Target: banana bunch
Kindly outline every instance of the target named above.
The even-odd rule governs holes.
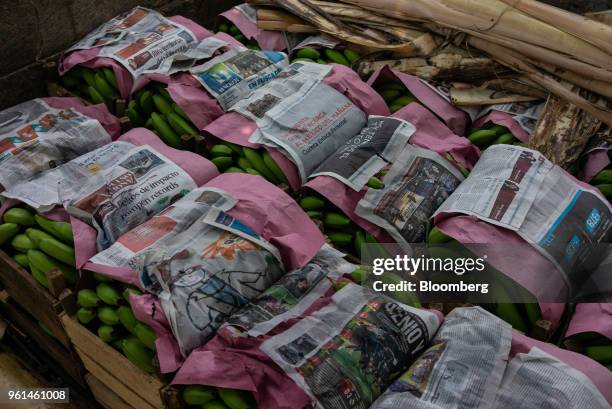
[[[541,312],[538,304],[534,302],[532,303],[507,303],[481,304],[481,306],[508,323],[517,330],[527,334],[532,333],[537,324],[537,321],[541,319]],[[441,232],[437,227],[433,227],[429,232],[427,239],[427,243],[433,246],[434,252],[430,251],[429,257],[438,257],[442,258],[453,257],[465,257],[464,252],[459,252],[452,248],[438,247],[434,247],[437,245],[454,244],[460,243]],[[516,288],[517,284],[499,272],[491,270],[491,274],[496,274],[496,279],[491,286],[490,292],[495,299],[502,300],[507,300],[510,298],[507,291],[510,289],[525,292],[526,290]]]
[[[256,401],[250,393],[244,391],[199,385],[188,385],[182,391],[182,397],[184,402],[191,407],[195,407],[203,409],[258,409]]]
[[[357,52],[348,48],[346,48],[341,51],[334,49],[324,48],[320,50],[313,48],[303,48],[296,51],[295,56],[290,62],[296,62],[303,61],[322,64],[335,63],[351,67],[362,56]]]
[[[117,99],[119,98],[119,94],[117,80],[112,69],[108,67],[97,68],[93,69],[80,66],[76,66],[60,78],[60,84],[68,90],[82,98],[95,104],[104,103],[113,114],[117,113],[115,108]]]
[[[264,149],[255,149],[241,146],[227,142],[223,142],[212,146],[208,153],[210,159],[222,173],[247,173],[264,177],[268,181],[276,185],[284,184],[288,186],[288,180],[281,169],[269,153]]]
[[[509,144],[518,146],[527,147],[527,144],[523,143],[519,140],[515,138],[507,128],[500,125],[496,125],[491,122],[489,122],[482,127],[473,129],[467,137],[470,141],[480,149],[484,150],[492,145],[501,144]]]
[[[62,272],[66,281],[69,285],[74,286],[78,278],[78,273],[75,267],[75,254],[73,243],[72,229],[70,223],[54,221],[37,214],[30,208],[25,206],[8,209],[3,216],[3,222],[0,226],[0,246],[11,254],[16,263],[31,273],[37,282],[48,289],[46,273],[53,270],[58,270]]]
[[[136,319],[129,303],[129,294],[133,292],[140,295],[140,291],[135,288],[121,284],[101,275],[95,274],[96,284],[94,289],[81,289],[77,294],[77,303],[79,307],[77,311],[77,319],[95,333],[105,342],[110,344],[116,349],[122,353],[135,365],[145,371],[151,373],[155,371],[153,361],[155,354],[155,344],[156,336],[153,330],[148,326]]]
[[[310,193],[300,198],[298,203],[311,219],[313,219],[323,231],[332,245],[357,257],[362,257],[362,246],[368,245],[380,247],[378,241],[369,233],[362,229],[354,223],[339,209],[321,196]],[[372,178],[376,181],[382,183],[379,178]],[[383,255],[385,250],[380,248]]]
[[[583,333],[576,334],[566,339],[575,342],[582,347],[582,353],[587,356],[605,366],[612,372],[612,340],[596,332],[585,332]]]
[[[237,26],[231,23],[224,23],[226,22],[220,24],[218,28],[218,32],[221,32],[229,34],[246,47],[253,50],[261,50],[257,42],[253,39],[249,40],[246,37],[239,29]]]
[[[383,98],[387,104],[391,113],[395,113],[412,102],[418,102],[417,98],[406,88],[404,84],[399,81],[391,81],[377,80],[373,87]]]
[[[608,201],[612,201],[612,165],[608,165],[608,167],[600,172],[592,178],[589,183],[598,189],[608,200]]]
[[[164,141],[167,145],[177,149],[185,149],[186,145],[182,137],[185,135],[196,136],[201,135],[185,113],[171,98],[166,85],[158,82],[152,82],[144,88],[137,92],[129,102],[126,110],[126,114],[134,127],[145,127],[151,130]]]

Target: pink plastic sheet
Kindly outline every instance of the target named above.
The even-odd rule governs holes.
[[[418,77],[403,73],[393,70],[386,65],[373,73],[367,81],[369,85],[373,85],[377,79],[382,78],[390,81],[397,80],[403,83],[406,87],[418,100],[422,104],[440,118],[446,125],[451,130],[458,135],[464,135],[466,131],[470,121],[468,114],[453,105],[438,94],[427,85],[422,82]]]
[[[583,303],[576,305],[575,311],[572,317],[567,330],[565,336],[569,337],[576,334],[588,332],[596,332],[606,337],[612,341],[612,303]]]
[[[473,128],[478,128],[484,125],[489,122],[508,128],[511,134],[522,142],[527,143],[530,135],[516,122],[510,114],[503,112],[497,111],[493,111],[488,114],[474,122]]]
[[[59,74],[63,75],[75,66],[80,65],[90,68],[110,67],[113,71],[117,79],[119,92],[122,98],[128,98],[134,90],[134,79],[130,73],[120,64],[116,61],[107,57],[97,57],[101,48],[92,48],[84,50],[76,50],[62,56],[59,63]],[[181,16],[173,16],[168,19],[189,29],[196,37],[200,41],[214,34],[191,20]]]
[[[581,179],[587,182],[589,181],[596,175],[601,171],[605,169],[612,163],[609,156],[607,150],[598,150],[591,153],[587,156],[587,160],[584,167],[581,171]]]
[[[242,11],[234,7],[227,11],[220,14],[223,17],[235,25],[243,33],[246,38],[255,40],[259,45],[262,50],[277,51],[282,51],[287,49],[287,43],[283,32],[279,31],[263,30],[258,28],[256,24],[246,17]]]
[[[555,357],[561,361],[585,374],[599,390],[609,403],[612,404],[612,372],[605,367],[593,360],[583,355],[559,348],[551,344],[538,341],[530,338],[515,331],[514,330],[510,355],[513,356],[519,353],[528,353],[534,346]]]

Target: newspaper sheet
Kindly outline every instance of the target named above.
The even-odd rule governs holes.
[[[381,189],[368,189],[365,196],[359,202],[356,208],[357,215],[383,228],[404,248],[408,248],[410,243],[416,243],[423,242],[427,235],[429,220],[435,212],[464,179],[463,175],[451,164],[445,159],[432,151],[407,144],[383,180],[386,185]]]
[[[224,192],[214,188],[201,187],[193,190],[161,213],[155,216],[124,234],[114,243],[110,247],[95,255],[90,261],[97,264],[115,267],[129,267],[136,271],[137,266],[134,260],[140,253],[186,230],[198,219],[204,215],[213,207],[226,211],[232,208],[238,201]]]
[[[612,235],[612,205],[600,195],[585,189],[561,169],[544,158],[539,152],[512,145],[493,145],[485,151],[469,176],[442,205],[436,213],[463,213],[516,232],[557,266],[566,276],[593,262],[596,244],[610,242]]]
[[[98,231],[97,246],[100,251],[108,247],[117,240],[120,236],[159,213],[186,194],[197,187],[194,181],[184,170],[148,145],[134,147],[123,155],[115,165],[84,180],[80,173],[72,172],[72,167],[62,169],[64,174],[59,186],[65,208],[69,213],[91,225]]]
[[[458,409],[489,409],[501,384],[510,350],[512,337],[512,329],[510,325],[479,307],[457,308],[447,315],[431,345],[397,381],[372,405],[370,409],[425,409],[429,408]]]
[[[250,336],[255,337],[266,334],[279,324],[301,315],[317,300],[326,294],[332,287],[334,282],[344,275],[353,271],[357,266],[343,259],[344,254],[325,244],[311,262],[302,268],[294,270],[288,273],[245,307],[230,317],[226,325],[246,333]]]
[[[307,178],[319,165],[361,131],[367,121],[366,114],[357,107],[350,99],[321,81],[331,71],[331,67],[307,62],[295,62],[284,70],[276,79],[235,105],[232,109],[257,122],[259,133],[253,136],[252,140],[259,143],[263,142],[281,148],[297,166],[302,181],[306,182]]]
[[[246,226],[221,211],[212,208],[207,214],[193,223],[188,229],[161,242],[137,256],[135,262],[141,272],[141,281],[148,291],[158,295],[167,318],[184,356],[210,339],[221,325],[231,316],[268,288],[284,274],[281,264],[276,255],[268,250],[274,247]]]
[[[284,67],[288,66],[288,60],[287,55],[281,52],[269,51],[258,51],[245,48],[236,48],[226,52],[201,65],[192,68],[190,72],[212,96],[216,98],[223,109],[227,111],[240,100],[248,96],[255,90],[265,85],[279,74]]]
[[[360,191],[368,182],[368,180],[385,167],[395,162],[416,129],[411,123],[395,118],[371,115],[368,119],[366,126],[355,136],[349,140],[315,169],[308,177],[314,177],[322,175],[330,176],[339,180],[356,191]]]
[[[510,361],[500,389],[492,409],[520,408],[527,409],[555,408],[574,409],[610,409],[610,405],[591,381],[581,372],[561,362],[554,357],[535,347],[527,354],[518,354]]]
[[[389,385],[398,374],[406,370],[419,353],[423,351],[440,324],[435,313],[399,304],[387,297],[355,284],[349,284],[333,296],[331,304],[298,322],[286,331],[265,341],[260,349],[268,355],[307,393],[315,400],[318,408],[335,409],[366,409]]]
[[[136,79],[146,71],[150,72],[154,71],[167,59],[184,52],[195,46],[198,42],[196,37],[190,30],[183,26],[167,19],[157,12],[146,8],[137,7],[112,19],[99,27],[70,48],[67,52],[101,47],[98,56],[110,58],[118,62]]]
[[[34,99],[4,110],[0,112],[0,191],[9,190],[47,170],[54,168],[75,158],[111,142],[111,137],[97,120],[84,116],[72,108],[60,109],[51,108],[42,99]]]
[[[119,141],[115,141],[78,157],[59,167],[45,172],[26,182],[17,185],[2,194],[6,197],[16,199],[25,203],[41,212],[51,211],[54,207],[63,204],[62,199],[68,199],[80,189],[81,181],[93,178],[102,172],[107,171],[117,164],[121,158],[135,146],[131,144]],[[60,183],[66,176],[76,183],[64,184],[60,195]]]
[[[476,119],[480,118],[494,111],[503,112],[508,114],[531,136],[535,130],[536,126],[545,106],[545,102],[512,102],[514,103],[490,105],[478,112]]]

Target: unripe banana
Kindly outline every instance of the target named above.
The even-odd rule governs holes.
[[[15,224],[27,227],[31,226],[35,224],[34,215],[27,210],[22,208],[15,207],[8,210],[4,213],[3,219],[5,223],[15,223]]]
[[[299,203],[302,208],[307,211],[312,210],[320,210],[324,208],[325,202],[324,200],[314,196],[306,196],[301,199]]]
[[[19,225],[12,223],[5,223],[0,225],[0,247],[12,240],[19,232]]]
[[[325,49],[324,52],[327,58],[332,62],[344,65],[348,67],[351,65],[347,58],[340,52],[336,50],[332,49]]]
[[[201,405],[206,403],[216,398],[217,394],[216,389],[208,386],[200,385],[189,385],[183,389],[182,394],[183,399],[187,405]]]
[[[316,60],[320,58],[321,56],[320,52],[317,50],[313,48],[303,48],[296,51],[296,57],[299,58],[304,58],[312,60]]]

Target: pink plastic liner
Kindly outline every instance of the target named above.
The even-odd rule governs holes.
[[[73,97],[47,97],[41,99],[52,108],[63,109],[72,108],[84,115],[97,120],[109,134],[114,141],[120,135],[121,127],[119,119],[112,115],[105,104],[100,104],[87,106],[79,98]]]
[[[76,65],[81,65],[88,68],[111,67],[117,79],[118,87],[119,92],[122,98],[128,98],[133,91],[134,83],[134,79],[128,71],[120,64],[111,58],[105,57],[98,57],[101,48],[93,48],[84,50],[76,50],[62,56],[58,66],[60,75],[63,75]],[[200,41],[214,34],[191,20],[181,16],[168,17],[169,20],[181,25],[192,31],[196,38]]]
[[[406,87],[418,100],[422,104],[438,116],[446,125],[451,130],[458,135],[464,135],[470,122],[470,119],[467,113],[454,106],[422,82],[418,77],[403,73],[393,70],[386,65],[373,73],[367,81],[369,85],[373,85],[379,77],[389,80],[400,80]]]
[[[609,158],[608,154],[606,150],[598,150],[591,153],[588,156],[584,169],[581,170],[581,179],[587,182],[589,181],[596,175],[601,171],[605,169],[609,166],[611,162]]]
[[[333,71],[322,81],[342,93],[368,115],[390,115],[388,108],[380,95],[360,78],[354,71],[347,67],[337,64],[330,64]],[[247,140],[257,128],[255,122],[235,112],[229,112],[211,123],[202,130],[222,140],[242,146],[257,148],[262,146],[252,143]],[[291,189],[297,191],[300,187],[300,178],[296,167],[290,160],[273,148],[266,148],[271,154],[288,179]]]
[[[524,143],[527,143],[530,135],[516,122],[510,114],[503,112],[497,111],[493,111],[488,114],[474,122],[472,128],[478,128],[484,125],[489,122],[508,128],[512,135]]]
[[[555,357],[561,361],[585,374],[598,389],[610,404],[612,404],[612,372],[605,367],[593,360],[583,355],[559,348],[551,344],[538,341],[530,338],[513,330],[513,336],[511,349],[510,353],[511,357],[519,353],[528,353],[534,346]]]
[[[252,39],[257,42],[262,50],[275,51],[282,51],[287,48],[287,44],[283,32],[279,31],[264,30],[260,29],[239,10],[235,8],[233,8],[225,12],[224,12],[219,15],[225,18],[238,27],[239,30],[244,34],[247,39]]]
[[[583,303],[576,305],[575,311],[570,322],[565,336],[569,337],[576,334],[588,332],[596,332],[612,340],[612,303]]]

